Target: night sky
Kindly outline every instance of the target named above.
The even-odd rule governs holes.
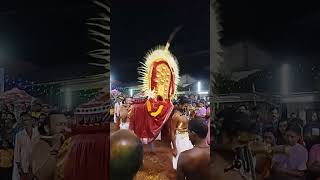
[[[137,70],[139,66],[139,61],[143,61],[143,58],[146,52],[158,45],[165,45],[171,32],[178,26],[184,25],[183,29],[177,33],[171,45],[170,51],[178,58],[180,66],[181,74],[189,73],[197,78],[209,78],[209,48],[210,44],[209,39],[210,23],[209,0],[193,1],[195,0],[168,0],[156,1],[142,0],[136,1],[126,0],[112,1],[111,40],[111,72],[113,79],[125,82],[136,82],[138,77]]]
[[[1,28],[0,33],[0,65],[6,67],[10,75],[15,76],[23,74],[24,78],[36,80],[37,77],[31,75],[36,73],[39,78],[39,73],[42,73],[42,78],[46,78],[50,79],[55,74],[50,75],[53,69],[59,72],[61,76],[65,76],[62,72],[78,71],[85,70],[84,66],[88,66],[88,69],[92,69],[88,63],[93,61],[86,54],[92,45],[88,37],[88,32],[86,22],[87,18],[94,16],[98,9],[88,0],[81,0],[65,1],[61,0],[47,1],[20,1],[14,0],[1,3],[0,16],[0,24]],[[68,70],[60,67],[69,67]],[[77,70],[77,67],[82,67],[82,69]]]
[[[320,8],[317,4],[310,1],[291,1],[285,0],[281,1],[271,0],[258,0],[260,1],[248,0],[237,1],[231,0],[220,0],[224,30],[222,43],[227,46],[243,40],[247,40],[256,44],[260,48],[275,56],[287,57],[294,56],[303,56],[305,60],[315,62],[319,59],[320,53],[318,49],[318,45],[320,38]]]
[[[271,0],[261,0],[257,1],[251,0],[234,1],[230,0],[221,0],[221,8],[224,31],[222,33],[223,35],[222,44],[227,47],[239,42],[246,41],[246,40],[271,55],[272,58],[277,59],[279,64],[288,63],[290,66],[290,74],[289,87],[290,91],[301,92],[320,90],[318,81],[320,77],[320,52],[318,48],[320,40],[320,8],[317,4],[310,1],[291,1],[285,0],[281,1]],[[256,88],[262,91],[268,89],[275,92],[279,92],[280,84],[280,66],[272,66],[266,67],[266,71],[273,74],[265,74],[266,78],[262,80],[259,76],[256,80],[261,84],[257,84]],[[254,61],[262,61],[257,57]],[[250,82],[248,88],[251,89]],[[262,64],[265,62],[259,62]]]

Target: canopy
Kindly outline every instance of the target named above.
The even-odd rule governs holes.
[[[9,104],[31,103],[32,102],[34,98],[30,95],[24,91],[17,88],[13,88],[13,89],[7,91],[3,93],[0,97],[0,99],[4,101],[4,103]]]
[[[88,102],[80,105],[77,107],[74,114],[75,114],[76,121],[78,122],[82,120],[95,119],[100,120],[98,119],[103,119],[109,108],[108,109],[108,105],[110,105],[110,94],[103,91],[101,91],[101,93],[97,96]]]

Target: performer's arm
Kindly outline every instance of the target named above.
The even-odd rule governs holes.
[[[173,155],[176,156],[177,154],[176,139],[176,135],[177,119],[176,115],[175,113],[172,117],[171,122],[171,140],[173,148]]]

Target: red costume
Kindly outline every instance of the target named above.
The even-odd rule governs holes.
[[[176,84],[178,84],[179,78],[179,71],[177,61],[169,51],[169,44],[165,47],[160,47],[155,50],[148,53],[146,57],[146,61],[140,71],[142,83],[142,91],[147,98],[143,100],[139,100],[133,103],[130,112],[129,111],[130,126],[129,128],[140,138],[148,141],[143,141],[149,143],[155,140],[168,120],[172,112],[174,107],[171,101],[172,101],[176,91]]]

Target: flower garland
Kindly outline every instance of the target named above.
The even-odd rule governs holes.
[[[150,115],[154,117],[157,117],[163,110],[164,106],[162,105],[160,105],[157,111],[153,112],[152,113],[151,104],[150,100],[147,100],[147,109]]]

